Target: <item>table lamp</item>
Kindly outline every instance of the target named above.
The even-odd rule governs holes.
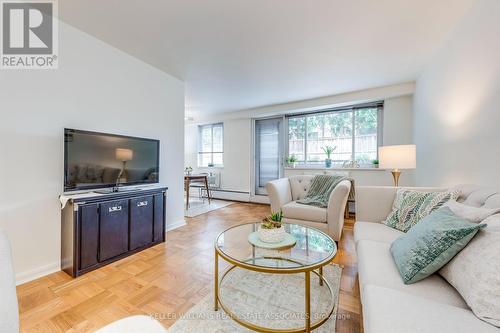
[[[379,167],[385,169],[392,169],[392,173],[394,181],[394,184],[397,188],[399,185],[399,179],[402,169],[416,169],[416,145],[394,145],[392,146],[383,146],[379,147]]]

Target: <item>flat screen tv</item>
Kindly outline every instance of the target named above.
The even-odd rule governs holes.
[[[73,129],[64,129],[64,191],[87,190],[132,185],[159,183],[159,140],[85,131]]]

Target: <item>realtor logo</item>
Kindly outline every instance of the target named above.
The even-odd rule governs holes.
[[[2,12],[1,15],[2,22],[1,26],[2,30],[1,34],[2,38],[1,69],[53,69],[57,68],[57,5],[55,1],[20,1],[2,0],[1,5]]]

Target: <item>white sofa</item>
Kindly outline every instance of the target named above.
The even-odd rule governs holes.
[[[351,187],[351,182],[346,180],[340,182],[331,193],[327,208],[316,207],[297,203],[296,200],[303,199],[310,187],[314,175],[298,175],[271,181],[266,184],[266,189],[269,196],[272,211],[275,212],[283,211],[284,222],[312,226],[325,232],[331,236],[335,241],[339,241],[341,237],[344,220],[344,212]]]
[[[440,276],[435,274],[414,284],[404,285],[390,252],[390,244],[403,233],[381,223],[391,211],[397,188],[391,187],[362,187],[356,187],[356,222],[354,228],[354,235],[358,259],[359,280],[365,333],[401,333],[405,332],[432,333],[464,333],[491,332],[500,333],[499,329],[479,319],[475,316],[457,291]],[[458,200],[475,207],[485,206],[489,208],[500,207],[500,190],[484,189],[473,186],[460,186],[463,196]],[[445,189],[431,188],[418,188],[418,190],[435,191]]]
[[[11,251],[9,242],[5,234],[0,229],[0,332],[5,333],[15,333],[19,332],[19,321],[18,306],[15,283],[13,269],[11,259]]]
[[[6,235],[0,229],[0,333],[19,333],[19,321],[18,304],[12,264],[10,245]],[[96,331],[98,333],[135,333],[139,332],[156,333],[165,333],[166,329],[157,321],[148,316],[142,315],[138,315],[125,318],[112,323]]]

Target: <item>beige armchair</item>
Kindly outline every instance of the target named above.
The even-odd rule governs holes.
[[[272,181],[266,184],[266,189],[269,196],[272,211],[275,212],[282,210],[283,214],[283,221],[289,223],[294,223],[314,227],[323,231],[332,237],[335,241],[339,241],[341,237],[344,220],[344,212],[351,187],[351,182],[346,180],[340,182],[332,192],[329,198],[328,207],[324,208],[316,207],[297,203],[296,200],[303,199],[309,188],[314,177],[313,175],[299,175]]]

